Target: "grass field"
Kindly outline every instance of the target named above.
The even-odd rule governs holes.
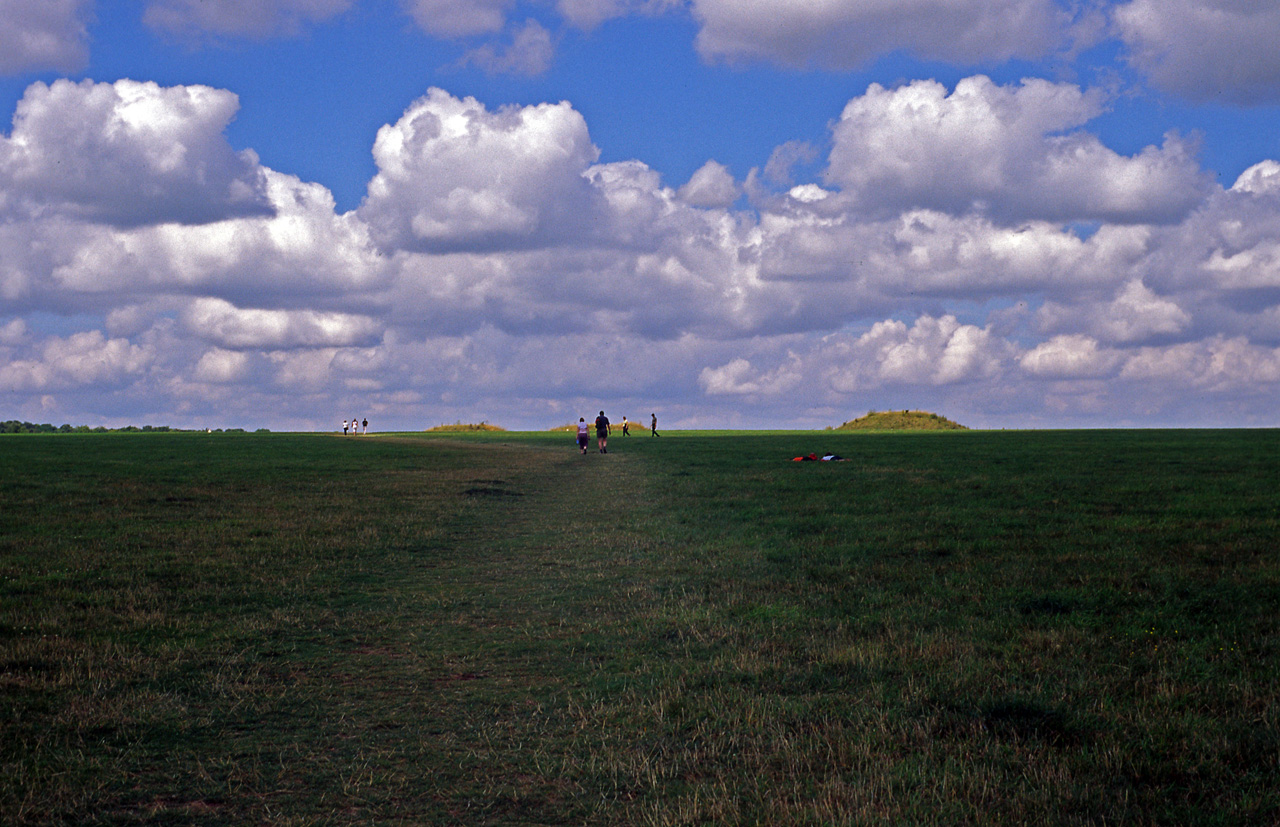
[[[1280,431],[1084,431],[895,434],[675,432],[610,439],[610,455],[579,455],[565,434],[484,433],[455,435],[125,434],[0,436],[0,824],[862,824],[1263,825],[1280,823]],[[849,462],[790,463],[791,456],[829,449]]]

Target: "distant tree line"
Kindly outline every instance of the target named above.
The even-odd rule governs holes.
[[[165,432],[184,432],[184,429],[173,428],[169,426],[158,426],[146,425],[139,427],[130,425],[121,428],[91,427],[84,425],[73,426],[69,424],[58,426],[49,423],[39,424],[15,420],[0,422],[0,434],[36,434],[59,433],[142,433]],[[216,433],[244,433],[244,428],[219,429],[198,429]],[[261,428],[256,433],[269,433],[269,429]]]
[[[49,423],[39,424],[15,420],[0,422],[0,434],[13,433],[95,433],[118,432],[167,432],[180,430],[165,426],[157,426],[145,425],[140,428],[136,426],[127,426],[122,428],[110,429],[101,426],[93,428],[86,425],[73,426],[69,424],[58,426]]]

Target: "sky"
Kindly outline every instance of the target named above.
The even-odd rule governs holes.
[[[878,410],[928,409],[975,428],[1280,427],[1280,49],[1280,7],[1271,0],[41,0],[0,0],[0,418],[84,425],[332,431],[354,416],[383,431],[480,420],[512,429],[549,429],[605,412],[671,428],[823,428]]]

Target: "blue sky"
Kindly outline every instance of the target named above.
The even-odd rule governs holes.
[[[1280,142],[1280,12],[1263,2],[1008,0],[807,3],[800,0],[145,0],[0,1],[0,108],[0,418],[92,424],[328,429],[355,414],[386,430],[482,419],[516,428],[550,428],[602,408],[640,420],[656,409],[671,427],[805,427],[837,424],[873,409],[925,407],[977,427],[1275,426],[1280,376]]]

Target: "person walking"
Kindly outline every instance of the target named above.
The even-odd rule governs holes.
[[[610,433],[610,422],[602,409],[595,421],[596,432],[599,450],[600,453],[607,453],[607,439]]]
[[[629,436],[629,422],[626,416],[624,415],[622,423],[622,436]]]
[[[657,430],[657,422],[656,413],[652,413],[651,416],[652,417],[651,424],[651,437],[661,436],[660,435]]]
[[[365,417],[362,421],[362,434],[367,435],[368,420]]]
[[[589,441],[589,425],[585,422],[585,418],[581,417],[577,426],[577,443],[583,455],[587,454],[587,448]]]
[[[347,435],[349,431],[348,421],[344,419],[342,425],[344,435]]]

